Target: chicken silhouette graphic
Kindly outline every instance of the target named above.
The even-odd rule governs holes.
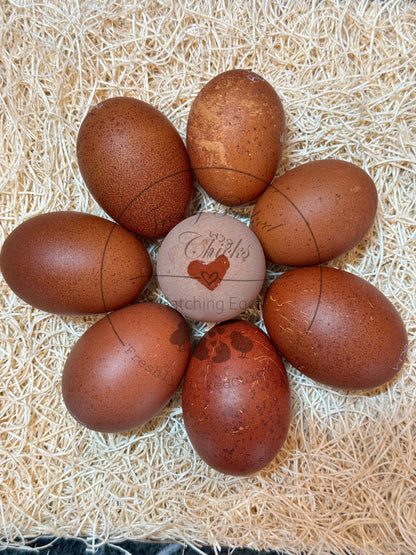
[[[212,359],[212,361],[216,363],[220,363],[225,362],[231,358],[231,351],[227,344],[219,340],[218,344],[215,349],[215,355]]]
[[[199,341],[198,345],[193,354],[194,357],[201,361],[209,359],[209,355],[210,349],[209,349],[207,336],[205,336]]]
[[[247,358],[247,354],[253,347],[253,343],[250,338],[245,336],[238,331],[233,331],[230,335],[231,342],[231,346],[240,353],[239,358]]]
[[[187,323],[183,321],[179,323],[179,324],[177,329],[171,334],[170,339],[170,343],[177,346],[179,351],[182,352],[185,350],[185,347],[189,340],[189,331]]]

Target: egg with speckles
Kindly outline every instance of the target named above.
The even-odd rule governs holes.
[[[183,417],[187,433],[195,450],[208,465],[220,472],[233,475],[250,475],[263,469],[276,457],[287,437],[291,414],[291,393],[286,370],[282,360],[268,337],[259,327],[245,320],[231,320],[212,327],[202,338],[194,349],[184,380],[182,394]]]
[[[0,258],[1,270],[8,285],[22,300],[39,309],[56,314],[87,314],[102,313],[120,308],[134,301],[146,287],[152,275],[152,266],[149,254],[142,242],[130,232],[111,220],[90,214],[73,211],[59,211],[37,215],[24,221],[13,230],[4,242]]]
[[[113,97],[103,101],[90,110],[82,122],[78,133],[76,149],[78,163],[81,174],[90,192],[107,214],[124,227],[142,237],[155,239],[162,237],[186,216],[189,208],[193,189],[192,176],[189,159],[184,143],[175,127],[166,116],[150,104],[132,97]]]
[[[192,104],[188,119],[186,142],[191,164],[198,182],[211,197],[225,205],[234,206],[246,204],[252,201],[260,195],[274,177],[282,157],[285,141],[286,129],[284,109],[279,96],[271,84],[258,74],[246,69],[234,69],[220,74],[211,79],[199,92]]]
[[[357,165],[343,160],[333,159],[323,159],[305,163],[294,168],[275,179],[256,202],[251,218],[250,227],[262,244],[266,256],[272,263],[295,267],[311,265],[327,262],[345,253],[359,243],[371,229],[376,216],[378,198],[376,186],[369,174]]]
[[[264,323],[271,339],[283,357],[301,372],[316,381],[332,387],[350,390],[366,390],[380,386],[388,382],[398,373],[404,362],[407,350],[407,333],[399,312],[385,295],[365,279],[343,270],[322,266],[313,266],[289,270],[276,279],[266,291],[263,308]]]
[[[62,378],[62,392],[65,405],[74,419],[87,428],[104,433],[124,432],[144,424],[156,415],[169,401],[181,383],[190,355],[190,330],[188,324],[180,314],[170,307],[157,303],[144,302],[134,304],[111,313],[94,324],[80,337],[71,350],[64,367]]]

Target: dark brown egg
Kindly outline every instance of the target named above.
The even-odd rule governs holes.
[[[62,376],[62,389],[64,402],[72,416],[87,428],[103,432],[117,432],[129,430],[145,423],[159,412],[171,398],[182,380],[190,355],[190,331],[184,318],[173,309],[165,305],[154,303],[140,303],[128,306],[107,315],[86,331],[75,344],[67,359]]]
[[[264,190],[273,178],[281,159],[285,140],[285,117],[281,100],[272,86],[264,79],[252,71],[240,69],[228,71],[217,75],[204,86],[195,99],[190,110],[187,127],[187,147],[192,166],[200,184],[210,196],[224,204],[233,206],[245,204],[257,198]]]
[[[134,235],[114,222],[94,215],[78,212],[64,211],[43,214],[30,218],[15,228],[5,241],[1,253],[0,262],[3,275],[10,288],[23,300],[34,307],[53,313],[66,314],[86,314],[101,313],[119,308],[134,301],[147,285],[152,274],[152,267],[150,257],[145,247]]]
[[[333,159],[325,159],[306,163],[291,170],[274,180],[257,201],[252,214],[250,226],[261,242],[267,258],[272,262],[288,266],[302,266],[318,264],[332,259],[346,252],[361,241],[373,225],[377,208],[377,191],[373,180],[363,169],[349,162]]]
[[[207,464],[220,472],[236,475],[247,475],[258,471],[270,463],[282,447],[288,432],[291,410],[290,390],[284,364],[266,334],[256,326],[246,321],[228,321],[214,327],[202,337],[193,353],[184,380],[182,398],[184,423],[191,442],[198,453]]]
[[[263,310],[264,320],[268,334],[282,355],[297,369],[314,380],[330,386],[347,389],[367,389],[377,387],[391,380],[400,369],[406,357],[407,345],[407,333],[401,317],[391,302],[374,286],[362,278],[345,271],[329,267],[315,266],[290,270],[279,277],[269,287],[265,296]]]
[[[96,106],[87,114],[80,127],[77,142],[77,159],[82,176],[91,193],[104,210],[116,221],[131,231],[143,237],[150,238],[162,237],[186,216],[189,208],[192,192],[192,177],[186,148],[179,134],[167,117],[148,103],[130,97],[116,97],[107,99]]]

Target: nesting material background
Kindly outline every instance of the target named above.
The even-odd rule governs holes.
[[[183,428],[179,390],[167,407],[148,424],[127,434],[107,435],[85,430],[69,417],[61,399],[60,380],[65,359],[76,340],[98,317],[59,317],[32,308],[15,297],[1,278],[0,342],[0,546],[25,543],[31,535],[83,536],[93,542],[127,540],[175,540],[197,547],[203,543],[300,552],[341,554],[346,547],[356,555],[416,553],[416,413],[415,320],[416,246],[415,241],[416,141],[416,13],[413,1],[293,1],[289,2],[184,0],[176,2],[83,1],[75,2],[18,0],[0,3],[0,136],[1,244],[12,229],[27,218],[47,211],[74,209],[104,215],[86,189],[76,164],[75,145],[79,125],[91,105],[113,95],[130,95],[149,102],[170,118],[184,139],[190,103],[207,80],[228,68],[250,68],[265,77],[277,90],[286,109],[288,136],[279,174],[313,158],[336,157],[359,164],[374,178],[380,196],[376,224],[359,246],[330,264],[364,277],[381,290],[400,311],[409,333],[409,354],[401,372],[390,384],[370,392],[340,392],[315,384],[288,365],[293,401],[293,415],[289,436],[280,454],[264,471],[248,478],[227,477],[207,467],[195,454]],[[192,209],[225,210],[247,222],[253,206],[229,211],[196,188]],[[142,299],[165,302],[154,278]],[[261,298],[244,316],[262,327]],[[195,341],[209,326],[191,323]],[[285,269],[268,265],[267,283]],[[155,261],[158,242],[146,243]]]

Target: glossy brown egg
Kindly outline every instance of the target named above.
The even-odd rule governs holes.
[[[62,382],[63,399],[71,415],[85,427],[102,432],[117,432],[129,430],[145,423],[159,412],[171,398],[182,380],[190,355],[190,330],[184,318],[172,308],[158,303],[137,303],[113,312],[96,323],[83,334],[74,346],[69,355],[63,371]]]
[[[261,242],[267,258],[274,263],[290,266],[302,266],[319,264],[337,257],[352,248],[361,241],[373,225],[377,208],[377,190],[371,177],[362,169],[354,164],[345,161],[333,159],[324,159],[305,163],[289,171],[273,181],[257,201],[252,214],[250,226]]]
[[[258,197],[274,177],[282,156],[285,140],[285,116],[281,100],[272,86],[264,79],[252,71],[240,69],[227,71],[216,76],[203,87],[192,104],[187,123],[187,147],[192,166],[200,184],[210,196],[224,204],[232,206],[245,204]]]
[[[82,176],[88,188],[101,207],[116,221],[126,228],[142,237],[151,238],[162,237],[187,215],[192,194],[192,176],[186,148],[179,134],[167,117],[148,103],[129,97],[116,97],[105,100],[96,106],[87,114],[80,127],[77,140],[77,159]]]
[[[247,475],[257,472],[269,464],[279,451],[286,438],[290,422],[291,407],[290,390],[285,367],[275,348],[265,333],[255,325],[245,321],[229,321],[215,326],[203,336],[193,352],[183,384],[182,401],[184,423],[191,442],[196,451],[207,464],[221,472],[234,475]]]
[[[149,254],[143,244],[131,233],[114,222],[94,215],[72,211],[44,213],[27,220],[14,229],[4,243],[0,258],[1,270],[6,281],[10,287],[22,300],[35,307],[48,312],[62,314],[86,314],[101,313],[119,308],[134,301],[147,285],[152,275],[152,266]]]
[[[400,369],[405,359],[407,348],[407,334],[403,321],[393,304],[374,286],[362,278],[345,271],[329,267],[315,266],[290,270],[279,277],[269,287],[265,296],[263,310],[264,320],[268,334],[282,355],[297,369],[314,380],[333,387],[353,390],[374,388],[391,380]]]

